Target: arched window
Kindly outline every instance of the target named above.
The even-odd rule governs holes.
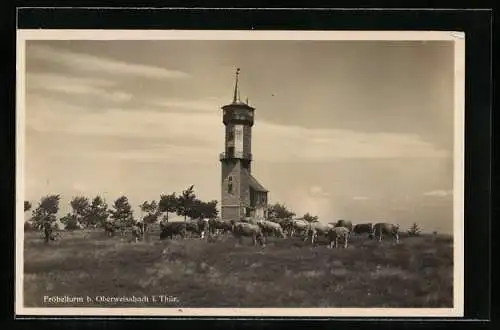
[[[231,194],[232,194],[233,190],[233,187],[232,176],[229,176],[228,179],[228,193]]]

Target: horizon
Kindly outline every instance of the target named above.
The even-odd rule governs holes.
[[[447,41],[79,41],[26,41],[26,197],[35,209],[42,195],[61,194],[60,215],[66,214],[72,197],[82,195],[91,199],[97,195],[104,197],[109,206],[121,195],[127,196],[136,216],[140,214],[138,205],[147,200],[158,200],[161,193],[180,192],[194,183],[195,194],[204,201],[217,200],[220,211],[220,164],[217,157],[224,147],[224,132],[221,107],[232,100],[235,67],[241,67],[240,81],[241,99],[247,98],[256,111],[252,145],[252,173],[269,191],[269,204],[284,204],[299,217],[308,212],[319,217],[320,222],[329,222],[344,218],[356,223],[384,221],[398,223],[405,229],[415,222],[426,232],[453,233],[453,83],[454,79],[453,42]]]

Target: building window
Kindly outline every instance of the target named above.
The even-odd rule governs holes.
[[[232,176],[229,176],[228,179],[228,193],[231,194],[232,194],[233,190]]]

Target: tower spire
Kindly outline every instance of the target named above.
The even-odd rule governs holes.
[[[240,71],[240,68],[237,68],[236,73],[235,83],[233,99],[233,103],[237,103],[235,102],[239,101],[239,96],[238,83],[238,79]]]

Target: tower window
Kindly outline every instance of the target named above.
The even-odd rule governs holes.
[[[231,194],[232,194],[233,190],[232,176],[229,176],[228,179],[228,193]]]
[[[238,129],[237,131],[236,129],[236,140],[241,140],[242,138],[242,132],[243,134],[242,130]]]

